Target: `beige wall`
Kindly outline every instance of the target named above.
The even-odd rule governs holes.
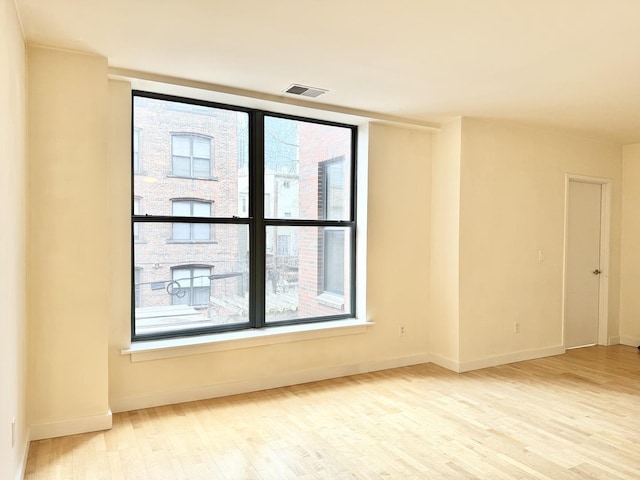
[[[622,164],[620,145],[557,131],[475,119],[465,119],[462,134],[462,154],[460,234],[460,355],[462,363],[532,351],[541,351],[562,345],[564,214],[565,179],[567,173],[612,179],[611,255],[609,277],[609,337],[617,337],[619,314],[619,260]],[[538,250],[544,250],[544,262],[538,262]],[[520,333],[514,333],[514,322],[520,322]]]
[[[325,338],[132,363],[128,355],[121,355],[120,350],[128,346],[130,314],[129,268],[130,156],[130,90],[125,82],[110,82],[109,169],[107,179],[111,210],[109,214],[109,319],[110,331],[109,370],[111,403],[114,410],[215,394],[229,393],[244,389],[258,388],[262,385],[350,373],[356,365],[365,370],[391,362],[405,363],[427,358],[428,267],[429,263],[429,202],[431,135],[425,132],[372,124],[369,129],[369,202],[368,207],[367,316],[378,323],[363,335]],[[406,325],[406,336],[399,337],[400,324]]]
[[[107,212],[106,179],[107,137],[107,66],[105,58],[31,47],[28,52],[29,133],[30,137],[29,168],[29,262],[29,386],[30,416],[33,438],[67,432],[71,421],[72,430],[84,430],[81,419],[92,419],[105,424],[108,415],[107,312]]]
[[[431,209],[430,213],[431,223],[430,301],[430,323],[429,350],[434,362],[452,368],[459,360],[459,240],[460,218],[460,168],[462,141],[462,119],[459,118],[443,125],[441,131],[435,136],[432,169]]]
[[[25,47],[13,1],[3,0],[0,5],[0,114],[0,264],[2,271],[0,278],[0,303],[2,310],[0,317],[0,479],[16,479],[21,469],[27,443],[28,433],[25,396],[26,386],[26,177],[27,169],[26,146]],[[12,445],[11,422],[15,417],[16,423],[15,445]]]
[[[640,143],[623,147],[623,189],[622,212],[622,238],[620,310],[620,332],[621,342],[628,345],[640,345],[640,227],[640,220],[639,216],[640,208]]]
[[[566,172],[613,179],[609,328],[612,338],[618,334],[622,151],[614,144],[555,131],[467,118],[447,123],[438,134],[377,124],[369,125],[368,146],[367,317],[376,322],[366,333],[243,348],[137,362],[119,352],[129,344],[130,300],[130,87],[126,82],[108,81],[105,58],[29,48],[30,203],[34,206],[29,217],[30,335],[29,375],[32,421],[36,426],[104,415],[110,405],[119,410],[273,385],[427,360],[430,352],[453,364],[471,364],[494,356],[507,360],[519,352],[544,351],[562,344],[562,276],[564,233],[564,193]],[[513,321],[520,322],[521,333],[513,334]],[[545,251],[545,261],[538,264],[538,249]],[[405,326],[406,334],[399,337],[399,325]]]

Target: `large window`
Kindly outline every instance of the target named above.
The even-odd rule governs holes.
[[[132,142],[133,181],[132,204],[133,263],[132,268],[132,340],[139,340],[349,318],[355,316],[355,149],[356,130],[353,126],[137,91],[133,95],[133,132],[145,131],[144,149],[138,149],[139,141]],[[144,222],[144,242],[138,240]],[[144,163],[144,172],[136,167]]]

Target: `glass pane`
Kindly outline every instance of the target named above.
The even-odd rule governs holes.
[[[351,145],[351,132],[350,128],[323,125],[310,122],[266,116],[265,121],[265,177],[264,182],[265,194],[270,197],[272,207],[268,211],[265,204],[265,215],[269,218],[318,219],[349,220],[350,211]]]
[[[210,240],[210,232],[211,226],[208,224],[192,224],[193,240]]]
[[[193,157],[208,159],[210,159],[210,150],[211,140],[200,137],[194,137],[193,142]]]
[[[177,176],[188,177],[191,175],[190,167],[191,163],[189,158],[181,157],[177,157],[173,156],[173,166],[171,175]]]
[[[190,240],[190,224],[180,223],[175,223],[171,225],[173,225],[172,238],[174,240]]]
[[[211,214],[211,204],[207,202],[201,202],[193,201],[193,216],[205,217],[209,217]]]
[[[135,286],[138,304],[135,310],[135,335],[143,335],[233,324],[248,324],[249,319],[248,226],[242,225],[216,224],[215,229],[220,232],[220,241],[216,243],[194,244],[186,243],[167,243],[166,241],[176,224],[166,223],[145,223],[145,243],[134,244],[134,267],[140,269],[140,281]]]
[[[200,178],[208,178],[211,176],[210,165],[210,161],[207,159],[203,159],[193,158],[193,176]]]
[[[267,241],[266,262],[266,322],[311,318],[339,315],[352,314],[351,307],[350,290],[343,287],[350,284],[349,260],[351,253],[349,228],[270,226],[266,230]]]
[[[197,106],[177,102],[134,96],[134,128],[145,132],[139,159],[144,174],[134,176],[134,195],[144,198],[144,213],[151,215],[170,215],[172,198],[193,198],[206,199],[216,203],[215,214],[219,217],[248,217],[248,209],[242,210],[239,199],[248,192],[248,114],[244,112]]]
[[[172,154],[176,156],[191,157],[191,150],[190,137],[186,136],[173,136],[172,150]]]
[[[177,216],[191,216],[191,202],[187,201],[173,201],[172,215]]]
[[[344,241],[344,231],[340,229],[332,229],[326,228],[324,232],[323,259],[323,268],[324,273],[323,277],[324,291],[340,295],[344,295],[344,260],[345,256]]]

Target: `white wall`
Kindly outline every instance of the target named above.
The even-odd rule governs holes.
[[[431,208],[430,212],[431,224],[430,300],[430,327],[429,350],[433,361],[445,367],[454,369],[459,360],[459,241],[460,223],[460,170],[462,139],[462,119],[459,118],[443,125],[441,130],[435,137],[432,170]]]
[[[29,145],[29,277],[29,391],[31,434],[34,439],[107,428],[111,423],[108,401],[107,318],[107,216],[108,206],[106,193],[107,123],[107,64],[104,58],[34,47],[28,48]]]
[[[613,179],[609,287],[609,337],[617,337],[619,326],[619,283],[622,153],[619,145],[563,132],[478,119],[465,119],[463,124],[462,149],[460,244],[460,355],[462,364],[472,365],[497,357],[506,360],[524,352],[547,354],[562,345],[562,313],[565,175],[569,173]],[[544,250],[544,262],[538,263],[538,250]],[[514,333],[514,322],[520,322],[520,333]]]
[[[27,171],[26,144],[25,48],[17,14],[12,0],[3,0],[0,4],[0,99],[0,172],[0,265],[2,272],[0,279],[0,303],[2,310],[0,317],[0,478],[7,480],[20,477],[27,450],[28,432],[25,395],[26,389],[26,175]],[[15,442],[12,442],[11,422],[15,419]]]
[[[640,222],[639,214],[640,209],[640,143],[623,147],[623,188],[622,211],[622,237],[620,309],[620,331],[621,343],[635,346],[640,345]]]

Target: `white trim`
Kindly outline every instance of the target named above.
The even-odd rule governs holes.
[[[338,365],[326,368],[319,368],[258,378],[192,388],[180,389],[159,392],[136,396],[123,397],[110,400],[113,411],[120,412],[186,402],[277,388],[371,372],[376,371],[425,363],[429,362],[429,354],[418,354],[391,358],[344,365]]]
[[[22,448],[22,457],[19,466],[18,470],[15,475],[15,480],[23,480],[26,472],[26,469],[31,440],[30,434],[30,430],[27,430],[26,440],[25,444]]]
[[[598,345],[609,345],[608,330],[608,314],[610,247],[610,230],[612,187],[612,179],[566,173],[565,178],[565,205],[564,228],[563,268],[562,315],[562,343],[566,345],[565,333],[566,311],[566,288],[567,274],[566,270],[567,256],[569,205],[569,185],[570,181],[597,184],[601,185],[600,242],[600,276],[598,323]]]
[[[640,338],[635,337],[621,336],[620,339],[620,344],[628,346],[632,346],[637,347],[635,346],[640,346]]]
[[[31,424],[30,439],[32,441],[71,435],[111,429],[112,425],[112,412],[110,408],[105,414],[71,419],[41,424]]]
[[[621,343],[620,338],[622,337],[618,336],[614,336],[609,338],[608,343],[607,345],[611,346],[612,345],[617,345]]]
[[[460,364],[453,360],[437,355],[431,354],[431,363],[460,374]]]
[[[563,345],[553,347],[516,352],[504,355],[500,355],[488,357],[481,359],[459,363],[459,373],[480,369],[502,365],[552,356],[564,354],[566,350]]]
[[[375,322],[365,322],[355,319],[342,320],[255,329],[251,329],[207,335],[159,340],[135,342],[129,347],[121,350],[121,355],[131,355],[131,362],[147,361],[200,354],[221,351],[308,340],[355,334],[364,334]]]

